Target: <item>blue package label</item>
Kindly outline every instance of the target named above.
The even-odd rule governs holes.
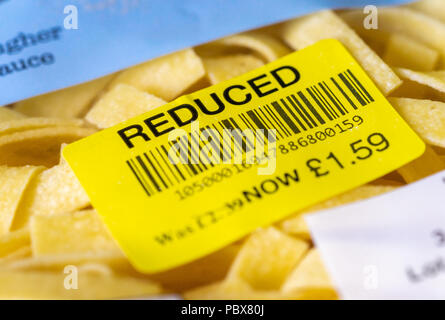
[[[322,9],[374,5],[393,5],[408,2],[404,0],[326,0],[314,1],[290,0],[148,0],[0,0],[0,106],[45,93],[85,82],[117,71],[153,58],[188,47],[204,43],[224,36],[271,24]]]

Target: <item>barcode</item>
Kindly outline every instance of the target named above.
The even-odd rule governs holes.
[[[248,129],[254,131],[263,130],[265,136],[255,135],[257,142],[265,144],[287,138],[318,127],[337,119],[359,108],[374,102],[374,99],[350,69],[344,72],[280,99],[217,122],[200,128],[201,132],[207,131],[210,137],[208,143],[220,143],[214,147],[220,149],[220,160],[228,159],[234,154],[234,148],[243,153],[253,150],[255,143],[239,132]],[[188,135],[186,144],[182,139],[162,145],[126,161],[130,170],[147,195],[151,196],[173,187],[178,184],[197,176],[215,166],[218,162],[206,155],[206,163],[200,161],[198,151],[191,147],[191,142],[202,148],[204,144],[195,132]],[[169,160],[169,149],[175,145],[188,152],[183,155],[180,163],[174,164]],[[232,130],[232,141],[224,141],[223,131],[228,129]],[[275,134],[267,130],[274,130]]]

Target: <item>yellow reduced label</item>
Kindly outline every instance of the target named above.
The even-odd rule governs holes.
[[[161,107],[67,146],[63,154],[88,194],[92,203],[134,266],[144,273],[162,271],[196,259],[241,238],[256,228],[267,225],[299,210],[377,178],[413,160],[424,152],[424,144],[395,111],[347,50],[337,40],[325,40],[239,77],[179,98]]]

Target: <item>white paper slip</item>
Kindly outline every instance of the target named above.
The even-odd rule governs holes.
[[[316,245],[319,249],[326,267],[341,297],[345,299],[445,299],[445,170],[439,173],[403,188],[371,199],[305,216]]]

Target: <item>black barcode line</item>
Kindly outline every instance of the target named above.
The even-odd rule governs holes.
[[[133,173],[137,180],[140,184],[144,190],[147,195],[150,196],[150,191],[149,193],[148,187],[147,187],[145,182],[140,174],[136,172],[136,170],[132,163],[132,160],[127,160],[126,162],[130,169]]]
[[[329,111],[325,109],[325,108],[318,99],[315,95],[315,94],[312,90],[312,88],[308,88],[306,89],[312,98],[327,117],[331,122],[333,119],[333,118]]]
[[[339,91],[341,92],[344,97],[349,103],[353,108],[354,110],[358,109],[356,105],[352,100],[346,93],[334,78],[333,77],[329,79],[334,83],[334,84]]]
[[[286,98],[288,102],[287,104],[284,99],[280,99],[281,103],[285,108],[287,111],[297,123],[300,127],[301,129],[305,131],[307,126],[310,128],[314,128],[310,120],[302,111],[300,107],[302,107],[300,103],[300,102],[295,103],[296,99],[295,95],[291,95],[287,97]],[[293,112],[295,111],[297,112],[299,116],[298,116]],[[300,128],[297,130],[301,132]],[[278,103],[275,104],[279,105]]]
[[[215,142],[215,138],[216,139],[211,131],[206,130],[206,128],[200,128],[201,134],[205,135],[205,136],[207,140],[211,145],[214,150],[219,150],[219,159],[221,160],[223,159],[221,147],[221,145],[218,146]],[[212,153],[212,158],[210,159],[209,158],[206,153],[206,158],[208,159],[212,161],[211,164],[213,168],[215,164],[217,164],[219,160],[218,161],[215,157],[217,156]],[[207,128],[209,128],[208,125]]]
[[[239,139],[235,139],[235,136],[237,136],[236,132],[232,132],[235,133],[231,135],[227,135],[230,142],[229,147],[230,145],[230,153],[232,157],[235,153],[235,148],[238,152],[242,152],[242,143],[240,144],[238,144]],[[230,130],[233,128],[229,127],[226,127],[222,121],[221,120],[220,124],[223,135],[224,135],[225,130]]]
[[[167,157],[170,163],[173,163],[173,159],[170,159],[170,157],[167,150],[166,150],[164,146],[162,146],[162,147],[164,151],[167,155]],[[168,142],[169,146],[168,147],[171,151],[176,145],[176,140],[174,144],[172,141]],[[190,176],[191,175],[189,171],[190,169],[187,167],[182,166],[184,167],[182,168],[185,172],[187,174]],[[178,157],[178,153],[177,150],[174,154],[174,156]],[[185,160],[184,159],[181,154],[181,160]],[[176,166],[174,167],[179,167],[177,166]],[[175,148],[174,150],[176,150]]]
[[[311,88],[314,95],[317,97],[318,103],[322,103],[320,104],[323,105],[325,111],[326,109],[328,113],[331,117],[330,120],[336,119],[336,115],[334,111],[329,105],[328,106],[323,98],[323,97],[318,90],[316,86],[312,86]]]
[[[313,93],[314,93],[317,98],[318,102],[319,105],[323,105],[325,111],[326,109],[329,115],[330,115],[329,120],[333,120],[337,118],[337,117],[334,111],[326,102],[323,98],[323,97],[318,90],[319,89],[315,86],[312,86],[311,88]]]
[[[249,151],[253,149],[254,149],[254,144],[249,138],[249,136],[242,135],[243,146],[243,150]],[[236,119],[230,118],[230,120],[233,125],[235,129],[239,130],[239,131],[241,135],[242,130],[241,128],[235,120]]]
[[[161,159],[165,166],[170,172],[172,176],[173,176],[177,183],[180,183],[180,180],[174,172],[172,167],[177,167],[175,166],[170,166],[166,160],[164,155],[163,155],[159,149],[160,148],[156,148],[156,150],[158,154],[160,159]],[[172,187],[174,184],[172,181],[171,183]]]
[[[204,172],[205,168],[205,164],[201,163],[195,163],[200,161],[196,153],[196,149],[191,147],[191,143],[185,143],[185,141],[182,145],[188,152],[188,157],[192,166],[195,168],[197,168],[195,175]]]
[[[297,135],[335,120],[361,107],[369,104],[375,100],[370,93],[349,68],[347,70],[329,78],[330,82],[322,81],[282,98],[237,114],[236,116],[226,118],[201,128],[196,132],[192,132],[174,142],[170,141],[166,143],[126,161],[127,166],[147,196],[152,196],[197,176],[215,166],[219,160],[225,161],[235,155],[235,149],[243,154],[260,146],[275,142],[293,135]],[[212,153],[211,157],[206,151],[203,156],[198,150],[202,150],[207,143],[211,144],[212,148],[219,151],[219,159]],[[180,158],[180,163],[173,163],[169,155],[169,148],[174,148],[175,156]]]
[[[327,104],[331,107],[330,108],[334,111],[337,118],[340,117],[340,114],[343,115],[345,114],[343,110],[338,106],[336,101],[331,97],[330,93],[324,86],[322,82],[320,82],[319,81],[318,86],[322,91],[320,91],[320,95],[322,95]]]
[[[270,128],[277,128],[277,130],[279,130],[281,137],[284,138],[284,136],[288,136],[286,134],[279,123],[270,113],[267,109],[267,105],[265,105],[259,108],[262,112],[263,116],[268,120],[271,125]]]
[[[267,119],[267,129],[277,129],[277,126],[273,124],[273,122],[268,118],[260,106],[258,109],[260,112],[261,113],[257,113],[257,117],[258,115],[263,122],[265,122]],[[285,137],[284,136],[281,131],[282,130],[277,130],[278,135],[279,133],[279,138],[276,140],[280,140]]]
[[[249,128],[255,132],[255,136],[260,138],[262,144],[266,144],[266,140],[269,142],[274,142],[276,141],[276,137],[272,137],[271,138],[270,133],[264,126],[258,118],[259,127],[252,117],[256,118],[256,117],[255,113],[253,113],[248,112],[245,114],[240,114],[240,116],[243,116],[250,125],[250,127]],[[248,116],[249,114],[250,113],[250,117]],[[259,130],[258,132],[256,131]]]
[[[188,153],[190,161],[193,163],[198,162],[199,159],[196,156],[194,150],[194,148],[191,148],[191,146],[193,143],[194,142],[189,139],[193,139],[191,132],[190,134],[189,132],[188,137],[186,147],[189,153]]]
[[[373,98],[361,83],[355,76],[350,69],[347,69],[347,73],[352,77],[355,82],[361,89],[366,95],[368,98],[370,102],[374,102],[374,100]]]
[[[265,108],[267,113],[269,114],[271,118],[273,118],[278,125],[283,131],[284,129],[284,133],[286,136],[287,137],[291,136],[291,132],[287,129],[277,116],[274,114],[269,106],[269,105],[266,104],[264,107]]]
[[[159,168],[162,175],[168,184],[170,186],[174,185],[173,184],[169,176],[162,166],[158,159],[157,158],[150,149],[149,153],[151,156],[151,157],[156,164],[158,168]]]
[[[265,113],[263,109],[263,105],[256,110],[260,112],[257,112],[257,114],[260,118],[266,125],[268,129],[272,129],[277,127],[270,119]],[[283,138],[283,136],[280,131],[280,138]]]
[[[345,76],[353,86],[360,95],[365,102],[366,104],[370,102],[358,86],[353,80],[350,76],[350,75],[345,72],[343,73]]]
[[[313,114],[320,124],[324,124],[326,123],[324,119],[322,117],[316,110],[315,108],[306,97],[302,91],[300,91],[296,94],[299,96],[306,106],[311,112]]]
[[[147,153],[144,153],[145,158],[148,162],[153,170],[158,179],[162,184],[165,188],[169,188],[168,187],[163,177],[150,158]],[[160,189],[163,187],[159,186]],[[155,176],[154,177],[155,179]]]
[[[270,142],[269,138],[269,134],[270,132],[269,130],[271,129],[260,116],[258,112],[255,111],[257,110],[253,110],[252,113],[255,117],[255,119],[258,119],[258,122],[260,125],[259,129],[264,130],[264,132],[267,132],[267,138]],[[276,141],[279,139],[275,134],[274,139],[276,139],[272,141]]]
[[[229,158],[230,158],[233,152],[232,145],[232,140],[228,141],[227,142],[227,137],[223,135],[224,129],[225,129],[221,122],[218,122],[219,127],[221,127],[221,129],[217,129],[215,126],[216,131],[217,130],[221,137],[221,141],[223,141],[223,146],[228,146],[229,148],[230,149],[226,152],[229,154]]]
[[[306,123],[307,127],[308,125],[312,130],[313,126],[317,126],[316,122],[312,119],[306,110],[301,104],[295,96],[291,94],[291,95],[287,97],[287,99],[290,104],[298,114],[302,120]],[[304,126],[299,119],[286,104],[283,99],[281,99],[282,103],[293,117],[300,125],[303,130],[306,130],[305,126]]]
[[[175,156],[180,156],[182,161],[182,166],[185,170],[189,176],[189,177],[193,177],[194,174],[189,165],[189,162],[186,154],[180,153],[177,150]],[[178,141],[173,142],[169,142],[170,146],[170,148],[174,148],[178,142]]]
[[[329,110],[334,119],[337,119],[339,116],[336,111],[331,105],[324,95],[321,92],[315,85],[314,87],[316,92],[320,98],[321,101],[324,102],[325,107]]]
[[[260,140],[261,144],[264,146],[267,133],[263,131],[263,135],[258,132],[249,120],[244,114],[240,114],[238,115],[245,124],[247,128],[248,128],[254,132],[255,134],[256,141]]]
[[[181,146],[183,149],[181,150],[187,150],[187,156],[188,162],[190,166],[194,175],[196,175],[202,172],[203,172],[203,170],[200,165],[195,163],[195,161],[197,161],[195,157],[193,157],[191,148],[189,143],[185,143],[184,141],[181,141]]]
[[[225,155],[225,151],[223,148],[222,142],[219,137],[215,135],[213,130],[208,126],[206,126],[207,131],[210,137],[211,137],[211,141],[210,139],[213,148],[215,148],[215,150],[219,150],[220,161],[221,159],[223,162]],[[217,141],[219,145],[215,145]]]
[[[245,125],[245,128],[250,130],[247,134],[243,134],[243,129],[238,124],[235,119],[234,120],[231,116],[229,119],[233,126],[227,126],[227,128],[236,130],[232,132],[232,134],[238,141],[242,141],[242,147],[241,152],[249,152],[250,150],[254,150],[255,146],[255,142],[251,141],[249,133],[252,133],[255,137],[255,138],[258,142],[258,135],[255,128],[250,125],[243,119],[242,114],[239,114],[238,117]],[[261,136],[260,140],[261,139],[264,144],[264,141]]]
[[[146,188],[149,193],[153,193],[153,191],[148,182],[145,178],[145,174],[144,176],[138,167],[136,161],[133,160],[135,159],[131,159],[130,162],[132,166],[138,175],[141,179]]]
[[[215,159],[215,157],[212,153],[212,156],[210,156],[206,153],[205,152],[205,157],[209,163],[212,168],[217,164],[219,160]],[[211,138],[207,140],[212,146],[214,149],[216,146],[212,140],[212,138]],[[205,144],[203,140],[199,145],[200,145],[201,151],[205,146]],[[201,127],[201,133],[202,135],[203,130]]]
[[[230,149],[230,155],[231,157],[234,153],[235,155],[235,148],[239,150],[241,153],[242,149],[242,148],[237,145],[234,140],[235,140],[233,136],[229,136],[225,137],[223,132],[229,128],[226,128],[222,122],[220,120],[219,125],[221,128],[221,130],[224,142],[225,143],[227,143],[227,139],[224,139],[224,138],[228,138],[228,145]]]
[[[338,98],[332,91],[326,83],[324,80],[323,82],[319,83],[323,90],[336,107],[340,112],[343,116],[344,115],[349,112],[344,106]]]
[[[154,156],[152,151],[151,150],[147,153],[149,154],[145,154],[148,159],[153,159],[151,160],[153,163],[153,167],[156,168],[157,166],[158,170],[156,172],[161,180],[162,180],[163,185],[167,188],[169,188],[169,185],[171,185],[171,181],[169,177],[164,170],[155,156]]]
[[[269,125],[265,118],[260,114],[261,113],[256,111],[258,110],[253,110],[254,114],[255,114],[257,119],[263,124],[262,127],[264,127],[267,133],[268,132],[274,127],[270,125]],[[278,140],[281,138],[277,136],[276,135],[276,140]]]
[[[202,169],[198,166],[200,165],[192,163],[192,160],[191,151],[187,142],[187,146],[186,143],[182,140],[184,139],[180,139],[181,149],[181,150],[185,150],[187,151],[185,155],[186,157],[186,159],[185,160],[187,165],[190,169],[192,173],[192,174],[196,176],[198,173],[198,169],[201,173],[202,171]]]
[[[340,72],[339,77],[346,86],[353,94],[362,106],[366,105],[366,103],[363,99],[362,97],[353,86],[345,76],[342,72],[341,74]]]
[[[203,145],[199,138],[199,137],[200,136],[196,137],[192,135],[194,143],[198,145],[200,150],[202,150],[203,149]],[[206,153],[204,153],[204,157],[206,158],[208,165],[209,163],[211,167],[214,167],[214,164],[211,160]],[[202,160],[199,157],[200,161]],[[198,134],[197,132],[196,134]]]
[[[224,155],[224,160],[226,159],[230,159],[231,155],[231,151],[226,149],[227,143],[220,131],[216,128],[215,124],[212,124],[213,128],[217,131],[220,138],[219,140],[220,142],[220,146],[221,144],[220,150],[222,150]]]
[[[242,121],[247,128],[251,130],[254,130],[254,128],[245,116],[244,114],[239,114],[238,116]]]
[[[181,146],[183,146],[188,152],[188,158],[192,164],[194,164],[198,169],[201,173],[201,171],[202,170],[199,164],[196,164],[195,163],[198,162],[198,158],[196,157],[194,148],[191,148],[191,142],[188,138],[187,141],[186,139],[187,143],[182,140],[181,142]],[[191,138],[191,134],[189,132],[188,137],[189,138]]]
[[[286,124],[287,124],[294,134],[300,133],[300,131],[296,125],[295,124],[284,111],[280,105],[275,101],[276,102],[272,102],[272,105],[278,114],[279,114]],[[298,120],[300,126],[302,126],[302,123]],[[282,100],[281,101],[284,105],[284,100]]]
[[[202,167],[202,170],[206,170],[208,169],[204,162],[200,162],[198,151],[193,146],[192,148],[190,144],[188,147],[190,151],[191,157],[194,161],[194,162],[198,162],[201,164],[196,164],[197,166]],[[199,144],[195,137],[194,138],[193,133],[189,133],[189,138],[192,139],[188,141],[194,140],[193,141],[193,143],[197,144],[199,147]],[[193,158],[192,156],[193,154]]]
[[[233,125],[232,126],[231,119],[233,118],[230,118],[223,120],[221,123],[223,127],[223,131],[224,129],[231,130],[235,130],[233,131],[232,132],[232,138],[231,140],[236,147],[239,152],[242,152],[245,148],[244,144],[244,140],[239,134]]]
[[[267,130],[266,126],[263,124],[254,111],[250,110],[246,112],[246,114],[253,122],[257,128],[265,131]]]
[[[151,172],[146,165],[141,156],[136,156],[136,159],[146,175],[152,183],[152,184],[157,191],[160,191],[161,189],[158,184],[156,180],[154,178]]]
[[[181,171],[178,167],[177,165],[173,165],[173,167],[177,172],[184,182],[185,180],[186,182],[186,179],[182,172]],[[169,159],[168,156],[168,151],[163,144],[162,146],[161,144],[162,151],[163,149],[165,156],[166,154],[167,159]],[[165,159],[164,157],[164,161],[168,161]],[[169,162],[171,163],[170,160]]]
[[[203,142],[201,140],[200,142],[199,133],[197,132],[194,133],[199,136],[196,137],[195,135],[193,138],[195,143],[199,146],[199,150],[202,150],[204,146]],[[212,161],[205,152],[204,154],[204,158],[206,159],[208,165],[210,165],[211,166],[207,168],[214,167],[214,163]],[[201,161],[200,155],[198,155],[199,157],[197,158]]]

